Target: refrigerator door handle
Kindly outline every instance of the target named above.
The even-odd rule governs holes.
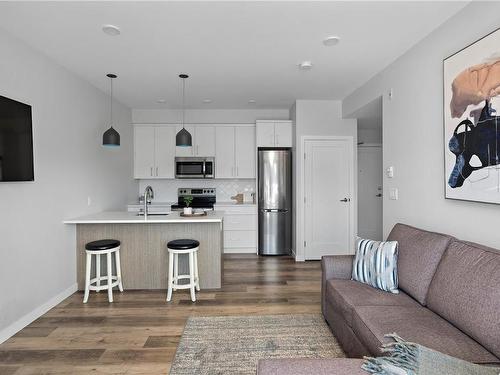
[[[288,212],[288,209],[263,209],[260,211],[267,212],[284,213]]]

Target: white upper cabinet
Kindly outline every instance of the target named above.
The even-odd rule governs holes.
[[[255,167],[255,154],[256,150],[255,139],[255,127],[235,127],[235,165],[236,169],[235,174],[237,178],[255,178],[256,174]]]
[[[136,126],[134,129],[134,178],[174,178],[175,136],[175,127],[151,126]]]
[[[140,127],[134,127],[134,178],[149,178],[153,177],[153,170],[155,167],[154,153],[155,143],[155,128],[152,126],[142,126]]]
[[[216,142],[215,171],[215,178],[234,178],[235,164],[235,139],[234,141],[235,133],[235,127],[231,126],[217,126],[215,133]]]
[[[205,126],[201,125],[195,127],[194,142],[194,155],[202,157],[212,157],[216,155],[215,126]]]
[[[182,126],[171,124],[162,125],[134,125],[134,179],[154,179],[158,178],[169,179],[175,178],[175,156],[215,157],[215,178],[255,178],[256,174],[255,159],[256,146],[255,139],[255,127],[247,125],[222,125],[218,126],[206,125],[186,125],[185,127],[191,134],[193,138],[193,147],[176,147],[175,138],[178,131],[182,129]]]
[[[255,154],[256,150],[255,141],[255,128],[252,126],[216,126],[216,178],[255,178]]]
[[[275,131],[275,146],[280,147],[292,147],[292,124],[289,120],[285,122],[276,122],[274,127]]]
[[[195,125],[185,125],[185,129],[191,134],[192,138],[192,142],[193,146],[187,147],[180,146],[176,148],[175,156],[190,156],[211,157],[215,156],[215,126]],[[176,127],[176,133],[182,129],[181,124]]]
[[[257,121],[256,126],[256,139],[257,147],[275,147],[274,140],[274,122],[270,122],[264,121],[263,122]]]
[[[176,146],[175,149],[175,156],[194,156],[194,148],[196,147],[191,146],[185,147],[187,146]],[[184,125],[185,129],[191,134],[192,138],[193,145],[195,145],[195,127],[191,125]],[[184,127],[181,125],[177,125],[175,129],[176,129],[176,134]],[[175,144],[175,139],[174,142]]]
[[[266,120],[262,121],[256,121],[256,139],[257,147],[292,147],[292,122],[287,120],[281,120],[273,121]]]
[[[155,165],[156,163],[155,172],[155,177],[160,178],[174,178],[175,141],[176,129],[172,126],[155,127]]]

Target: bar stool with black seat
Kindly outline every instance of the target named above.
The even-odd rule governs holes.
[[[171,301],[172,294],[172,290],[183,289],[190,289],[191,299],[194,303],[196,301],[195,290],[200,291],[198,271],[197,256],[199,248],[199,242],[191,239],[179,239],[177,240],[169,241],[167,244],[167,249],[169,254],[168,273],[168,281],[167,302]],[[178,256],[184,254],[188,254],[189,270],[189,274],[185,275],[179,275],[178,266],[179,268]],[[182,279],[189,279],[189,283],[185,284],[179,284],[178,281]]]
[[[113,302],[113,296],[112,291],[113,287],[118,286],[120,292],[123,292],[120,261],[120,241],[111,239],[105,239],[87,243],[85,247],[86,249],[86,268],[85,291],[83,303],[87,303],[90,291],[93,290],[97,292],[107,289],[109,302]],[[100,260],[102,255],[106,255],[107,271],[106,275],[101,276],[101,264]],[[95,256],[95,277],[91,278],[92,257]],[[116,275],[112,275],[112,255],[114,254],[116,270]],[[101,285],[101,281],[106,281],[106,284]]]

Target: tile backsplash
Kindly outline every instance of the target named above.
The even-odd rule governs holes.
[[[178,188],[216,188],[217,192],[216,200],[220,202],[226,202],[231,201],[230,197],[238,193],[252,192],[256,191],[256,179],[205,179],[201,180],[181,179],[173,179],[171,180],[139,180],[139,186],[138,197],[143,194],[145,188],[149,185],[153,188],[155,197],[153,202],[173,202],[177,201],[177,192]]]

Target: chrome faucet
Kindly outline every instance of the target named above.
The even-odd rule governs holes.
[[[144,207],[143,212],[144,210],[144,215],[145,219],[147,219],[148,211],[148,204],[151,204],[151,199],[154,199],[154,193],[152,187],[148,185],[145,189],[144,195],[143,197],[144,203]]]

